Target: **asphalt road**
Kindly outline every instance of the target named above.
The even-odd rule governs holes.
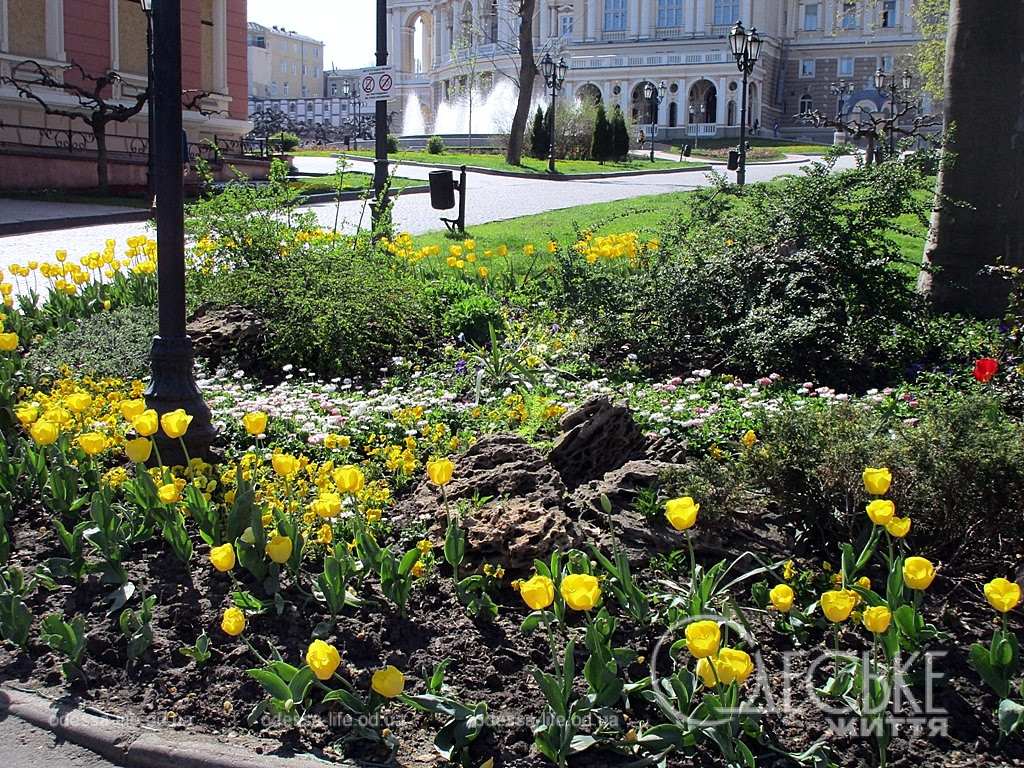
[[[106,761],[87,749],[65,742],[58,742],[53,734],[38,729],[13,716],[0,716],[0,743],[4,754],[3,765],[13,768],[112,768],[115,764]]]

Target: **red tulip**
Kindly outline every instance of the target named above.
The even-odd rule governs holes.
[[[990,358],[982,358],[976,361],[973,373],[975,379],[982,383],[987,383],[994,377],[998,370],[999,365],[997,360]]]

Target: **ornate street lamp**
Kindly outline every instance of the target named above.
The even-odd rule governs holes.
[[[706,111],[706,107],[703,102],[699,106],[692,103],[689,106],[690,124],[695,124],[695,118],[697,114],[704,115]],[[693,148],[696,149],[699,137],[699,127],[694,134]]]
[[[193,374],[193,350],[186,329],[183,186],[183,167],[186,161],[182,127],[181,81],[181,0],[157,0],[153,12],[153,38],[154,44],[152,93],[155,109],[162,118],[154,123],[153,144],[156,198],[158,301],[158,335],[153,338],[151,353],[152,379],[145,393],[146,404],[161,414],[181,408],[194,418],[184,439],[191,457],[205,456],[215,436],[210,411],[198,389]],[[158,433],[156,437],[163,459],[170,464],[184,463],[184,456],[177,440],[172,441]]]
[[[342,97],[348,101],[351,118],[353,139],[353,149],[358,151],[359,129],[360,131],[359,120],[361,109],[361,98],[359,88],[354,85],[351,80],[346,80],[342,85]]]
[[[667,90],[666,84],[663,79],[656,88],[652,82],[646,82],[644,88],[644,94],[649,104],[649,109],[651,117],[650,130],[650,162],[655,162],[655,152],[654,141],[657,131],[657,119],[659,107],[665,97]]]
[[[140,0],[141,7],[146,17],[147,82],[149,93],[147,104],[147,117],[148,123],[147,136],[148,140],[147,163],[147,199],[150,210],[154,209],[155,181],[154,158],[153,145],[154,135],[153,76],[153,31],[152,6],[153,0]]]
[[[729,40],[730,50],[736,61],[737,66],[742,75],[741,118],[739,154],[739,164],[737,170],[737,184],[741,186],[745,184],[746,160],[746,135],[748,88],[749,77],[753,70],[759,57],[763,42],[756,29],[752,28],[749,32],[744,28],[741,21],[737,21],[730,33]]]
[[[554,174],[556,170],[555,160],[556,144],[555,119],[555,106],[557,95],[561,90],[563,86],[568,66],[563,56],[556,65],[549,53],[546,53],[540,64],[540,69],[551,96],[550,108],[550,124],[548,172]]]
[[[837,122],[841,121],[845,110],[845,100],[848,95],[852,95],[854,88],[854,84],[841,80],[830,84],[830,92],[837,97]]]

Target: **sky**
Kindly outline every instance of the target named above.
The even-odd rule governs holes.
[[[248,0],[248,20],[271,26],[277,25],[325,42],[324,68],[355,68],[373,65],[375,41],[375,13],[376,3],[371,0],[269,0]]]

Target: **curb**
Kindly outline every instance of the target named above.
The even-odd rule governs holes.
[[[259,768],[327,768],[334,766],[357,768],[356,762],[337,763],[324,761],[309,755],[280,756],[268,754],[282,746],[277,742],[254,739],[239,740],[239,746],[214,739],[178,732],[167,732],[116,719],[91,714],[70,700],[52,700],[5,684],[0,687],[0,715],[11,716],[93,752],[110,761],[128,768],[236,768],[243,765]]]
[[[632,177],[687,172],[705,172],[712,169],[712,165],[708,163],[703,165],[689,165],[685,167],[603,173],[563,174],[551,175],[547,173],[524,173],[499,170],[470,165],[466,165],[467,172],[494,176],[549,181],[582,181]],[[457,165],[406,160],[393,160],[389,157],[389,162],[402,165],[458,171],[463,166]],[[373,158],[342,153],[338,156],[353,160],[372,162]]]
[[[352,190],[343,192],[340,196],[330,192],[316,193],[302,196],[301,205],[313,205],[331,203],[336,201],[345,202],[362,199],[367,190]],[[392,189],[389,193],[389,198],[411,194],[423,194],[429,192],[429,185],[416,185],[399,189]]]
[[[86,216],[54,218],[15,222],[6,224],[0,224],[0,237],[13,235],[46,232],[74,228],[110,224],[133,223],[145,222],[153,218],[148,210],[131,210],[123,213],[101,214]]]

